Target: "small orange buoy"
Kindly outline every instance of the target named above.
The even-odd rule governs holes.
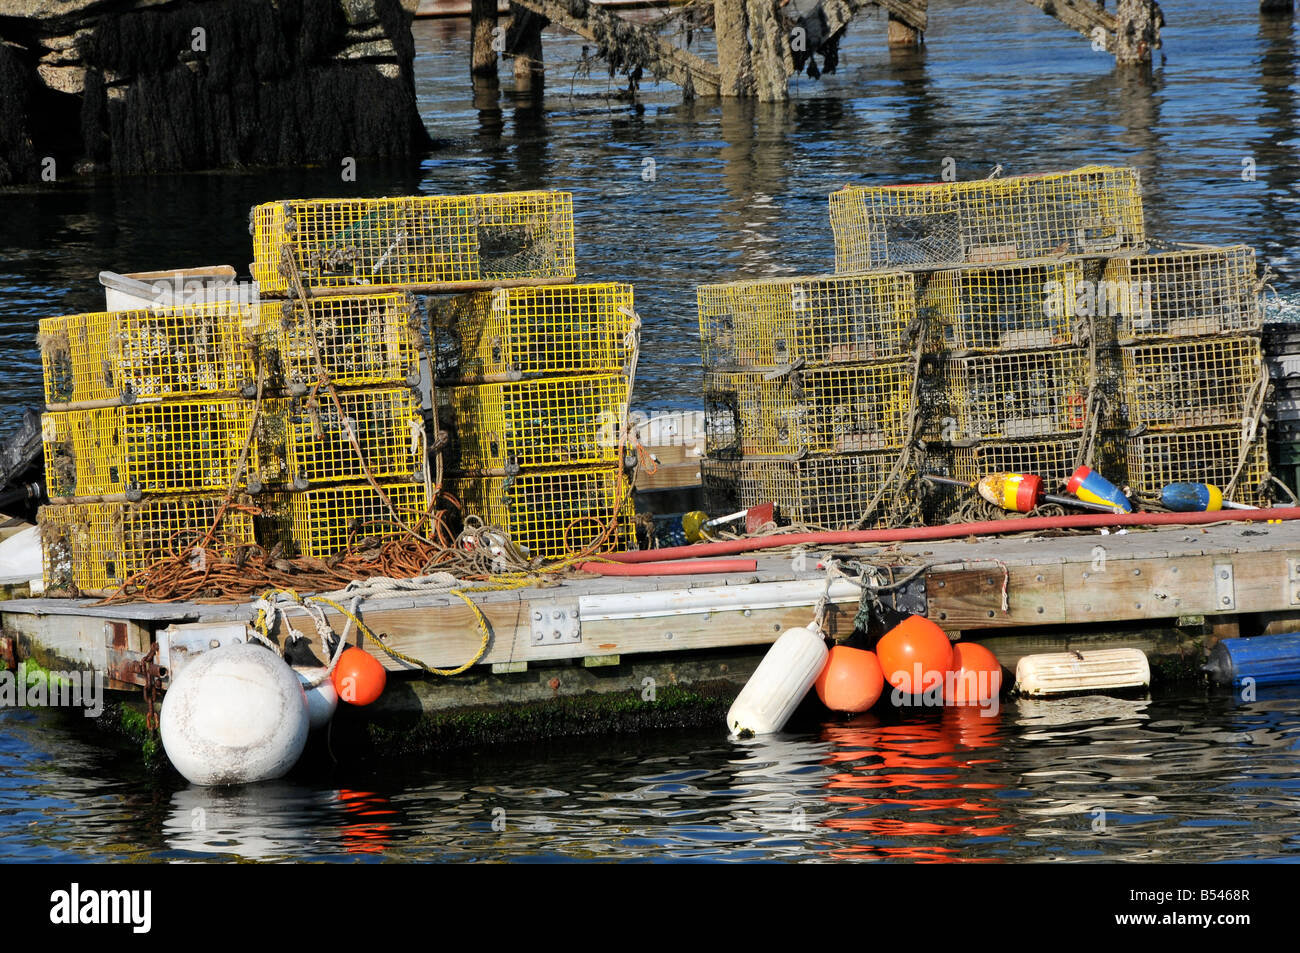
[[[952,646],[952,671],[954,675],[949,678],[948,685],[952,686],[951,696],[945,700],[957,704],[969,704],[987,701],[999,695],[1002,676],[1001,666],[992,652],[979,644],[960,642]]]
[[[895,688],[907,694],[920,694],[941,684],[952,663],[952,647],[947,635],[937,624],[919,615],[911,615],[885,634],[876,645],[876,652],[886,680]]]
[[[357,706],[368,706],[379,698],[386,686],[386,672],[382,665],[370,654],[357,647],[349,647],[342,654],[331,675],[331,680],[341,700]]]
[[[834,711],[853,713],[864,712],[875,704],[883,690],[884,676],[879,662],[874,652],[838,645],[831,648],[826,662],[815,683],[816,693],[826,707]]]

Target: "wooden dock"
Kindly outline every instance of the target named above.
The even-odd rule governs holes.
[[[518,692],[493,695],[481,675],[508,676],[563,665],[614,672],[619,666],[653,666],[656,660],[731,650],[755,657],[786,628],[808,624],[820,599],[828,597],[827,632],[839,639],[850,635],[863,591],[857,584],[823,569],[832,557],[874,567],[882,580],[915,578],[880,597],[887,606],[927,615],[955,637],[982,641],[1013,667],[1021,637],[1032,637],[1037,645],[1059,647],[1098,631],[1127,631],[1131,639],[1156,630],[1184,632],[1176,651],[1202,651],[1218,637],[1300,628],[1300,522],[1266,523],[1237,522],[1119,533],[987,538],[881,546],[816,548],[758,555],[756,571],[729,575],[623,578],[568,575],[544,586],[472,594],[491,630],[482,662],[464,677],[438,680],[439,707],[456,705],[460,685],[474,686],[464,704],[519,700]],[[153,643],[160,642],[164,684],[168,654],[205,646],[209,626],[248,626],[256,616],[251,604],[97,604],[90,600],[22,599],[0,603],[3,643],[9,657],[33,657],[46,667],[106,671],[110,687],[127,688],[144,684]],[[360,606],[360,617],[388,646],[435,667],[455,667],[474,657],[482,639],[474,614],[460,599],[444,593],[373,598]],[[363,640],[363,645],[392,671],[415,670]],[[608,690],[627,691],[627,679],[606,678]],[[314,630],[305,615],[294,622],[307,635]],[[342,632],[344,619],[330,611],[330,624]]]

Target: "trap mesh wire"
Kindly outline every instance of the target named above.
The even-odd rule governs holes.
[[[191,551],[215,522],[224,500],[219,496],[144,500],[138,503],[115,502],[77,503],[44,506],[37,513],[43,552],[45,586],[52,589],[100,590],[115,587],[162,559],[178,555],[207,559]],[[253,518],[244,512],[226,511],[207,548],[221,558],[232,558],[237,548],[255,544]]]
[[[1040,352],[1014,352],[985,356],[957,358],[947,361],[944,369],[949,395],[949,408],[957,426],[950,436],[965,439],[1012,439],[1044,436],[1081,430],[1085,423],[1087,383],[1087,359],[1082,352],[1064,350]]]
[[[272,301],[262,303],[264,325],[272,328],[278,360],[277,384],[291,393],[300,393],[318,382],[317,353],[321,369],[338,388],[404,383],[413,386],[420,382],[419,356],[422,343],[419,314],[413,297],[402,292],[382,295],[313,298],[311,302],[311,322],[309,326],[301,301]]]
[[[706,503],[712,513],[723,514],[769,502],[777,504],[780,516],[790,521],[828,529],[846,529],[855,526],[897,462],[897,453],[875,453],[803,458],[798,460],[750,458],[742,460],[703,460],[701,467]],[[883,526],[890,499],[886,493],[867,527]]]
[[[815,368],[774,377],[755,371],[712,371],[705,374],[706,449],[710,457],[723,459],[754,455],[771,456],[798,453],[849,453],[900,448],[908,436],[911,369],[905,361],[871,365]]]
[[[624,371],[633,351],[635,317],[632,286],[616,282],[512,288],[456,296],[429,315],[434,346],[437,378],[440,382],[456,382],[495,377],[519,377],[555,374],[585,374]]]
[[[1255,251],[1247,246],[1239,245],[1118,256],[1107,262],[1102,281],[1117,321],[1120,341],[1140,341],[1158,338],[1207,336],[1257,331],[1262,327],[1263,315],[1258,296]]]
[[[1151,432],[1126,438],[1128,482],[1133,491],[1147,498],[1158,499],[1162,487],[1172,482],[1199,482],[1213,484],[1225,490],[1236,468],[1242,444],[1243,428],[1238,425],[1189,431]],[[1262,434],[1257,434],[1249,447],[1237,490],[1232,496],[1235,501],[1251,504],[1266,503],[1263,492],[1269,477],[1267,448]]]
[[[254,423],[254,402],[235,399],[185,400],[46,413],[42,418],[43,440],[47,471],[55,475],[50,482],[50,497],[108,495],[135,492],[154,494],[224,490],[232,483],[243,447]],[[256,439],[248,452],[247,470],[254,474],[260,469]]]
[[[971,448],[958,448],[953,451],[953,477],[972,483],[990,474],[1004,472],[1036,474],[1042,478],[1044,487],[1051,493],[1061,490],[1075,469],[1082,446],[1082,437],[1020,441],[988,441]]]
[[[629,387],[627,378],[620,374],[551,378],[513,383],[453,387],[439,391],[441,423],[452,437],[448,453],[453,468],[464,470],[512,470],[529,467],[619,463],[619,442],[626,422]]]
[[[886,273],[863,276],[764,279],[698,286],[697,300],[704,365],[709,368],[772,367],[802,361],[809,365],[857,363],[904,357],[908,351],[907,330],[917,315],[914,277],[908,273]]]
[[[450,480],[450,492],[462,502],[465,514],[479,517],[484,523],[504,530],[516,544],[527,549],[531,555],[555,558],[579,552],[598,538],[617,512],[619,523],[602,550],[619,551],[635,548],[634,508],[622,472],[617,468],[594,468],[529,472],[513,477],[461,477]]]
[[[355,438],[372,476],[382,478],[422,479],[425,448],[424,425],[417,394],[405,386],[401,387],[338,392],[342,415],[327,395],[318,395],[314,402],[304,398],[267,401],[259,430],[259,443],[262,478],[267,485],[288,484],[300,489],[317,484],[365,479],[365,471],[348,434]]]
[[[575,272],[572,197],[568,192],[535,191],[461,196],[419,196],[367,199],[319,199],[278,201],[253,208],[254,263],[251,269],[263,295],[285,295],[291,287],[282,269],[282,249],[289,248],[306,286],[340,289],[368,285],[434,285],[442,283],[520,279],[573,279]]]
[[[406,535],[402,524],[416,530],[428,511],[428,495],[424,483],[379,481],[401,521],[396,520],[381,497],[369,483],[324,486],[299,492],[267,494],[262,506],[265,515],[258,520],[257,532],[260,544],[269,549],[278,545],[288,554],[320,558],[332,557],[364,539],[389,539]]]
[[[932,345],[936,350],[989,352],[1015,350],[1040,350],[1073,344],[1075,337],[1073,312],[1077,286],[1082,279],[1083,267],[1073,260],[940,271],[932,276],[921,300],[929,318]]]
[[[1068,172],[946,183],[876,187],[849,186],[831,194],[829,204],[836,249],[836,272],[845,273],[887,268],[982,263],[1068,254],[1107,254],[1140,244],[1145,238],[1139,177],[1135,169],[1088,165]]]
[[[1132,426],[1144,425],[1152,429],[1182,429],[1241,422],[1250,409],[1247,405],[1264,372],[1259,339],[1252,337],[1235,337],[1221,340],[1122,346],[1123,389],[1128,423]]]
[[[171,308],[100,312],[41,319],[38,338],[42,355],[46,403],[56,404],[111,400],[153,399],[205,394],[237,393],[255,381],[259,323],[256,307],[240,302],[216,302]]]

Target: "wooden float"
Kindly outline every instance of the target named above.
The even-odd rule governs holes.
[[[482,676],[530,673],[541,695],[558,690],[540,669],[565,666],[604,670],[602,678],[585,680],[581,691],[627,691],[631,686],[617,671],[652,672],[658,662],[726,652],[754,658],[785,629],[809,623],[820,599],[829,598],[826,631],[837,639],[849,636],[859,606],[860,588],[844,578],[829,578],[823,566],[832,555],[877,567],[885,580],[916,574],[911,582],[881,596],[886,605],[928,616],[955,637],[982,640],[1011,668],[1024,652],[1081,644],[1101,631],[1130,630],[1118,644],[1149,645],[1159,632],[1174,632],[1164,651],[1201,658],[1217,637],[1280,630],[1300,620],[1300,522],[1246,522],[1069,536],[1000,537],[878,546],[835,547],[756,555],[756,571],[722,575],[622,578],[565,575],[547,586],[473,594],[488,623],[491,639],[480,664],[465,675],[437,680],[437,707],[513,702],[524,697],[507,686],[496,692]],[[0,602],[4,656],[34,657],[46,667],[107,672],[111,689],[143,686],[152,661],[146,655],[157,641],[164,685],[170,659],[243,631],[256,617],[252,604],[98,604],[94,601],[41,598]],[[374,598],[362,604],[359,616],[390,647],[435,667],[455,667],[474,657],[482,638],[473,613],[460,599],[445,593]],[[416,670],[362,640],[362,645],[392,671]],[[310,620],[298,615],[294,625],[315,640]],[[327,610],[331,626],[342,632],[345,619]]]

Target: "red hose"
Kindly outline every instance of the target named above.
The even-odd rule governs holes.
[[[1076,514],[1054,517],[1033,517],[927,527],[856,531],[836,531],[767,536],[660,549],[610,554],[607,558],[623,563],[639,563],[688,559],[710,556],[725,556],[765,549],[801,544],[828,545],[944,540],[976,535],[997,535],[1035,530],[1166,525],[1188,525],[1233,521],[1300,520],[1300,506],[1254,510],[1232,510],[1186,513]]]
[[[581,570],[607,576],[639,576],[680,575],[703,573],[754,572],[758,566],[755,559],[720,559],[718,560],[693,560],[689,562],[679,562],[662,565],[654,563],[643,563],[636,565],[617,563],[586,562],[578,565]]]

